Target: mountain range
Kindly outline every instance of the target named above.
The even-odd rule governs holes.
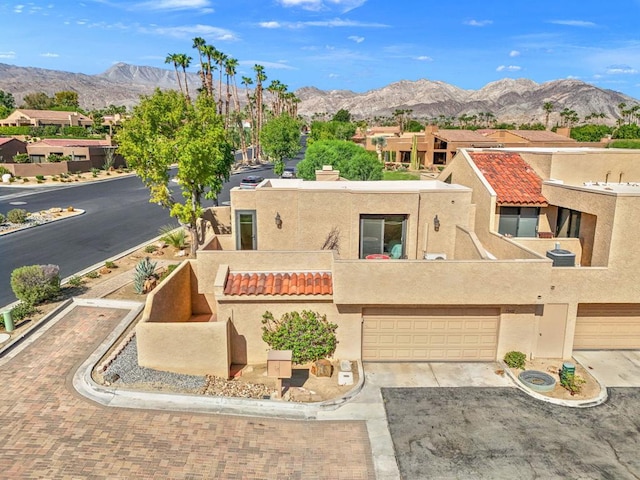
[[[294,92],[301,101],[297,109],[302,116],[309,118],[316,114],[326,113],[330,116],[342,108],[348,110],[354,118],[368,118],[388,116],[398,109],[410,110],[413,118],[429,119],[441,116],[450,117],[489,111],[501,122],[529,123],[544,120],[545,116],[542,106],[545,102],[552,102],[555,106],[550,118],[552,123],[559,120],[559,112],[565,108],[573,110],[581,117],[594,113],[604,113],[607,117],[599,121],[612,125],[619,116],[617,105],[622,102],[628,105],[638,103],[636,99],[616,91],[601,88],[573,79],[551,81],[539,84],[531,80],[506,78],[488,84],[478,90],[466,90],[443,82],[424,79],[413,81],[402,80],[377,89],[361,93],[345,90],[324,91],[313,87],[302,87]],[[0,90],[12,93],[18,106],[26,94],[40,91],[52,96],[56,91],[71,90],[78,92],[81,108],[88,110],[106,107],[111,104],[131,107],[138,103],[140,95],[151,94],[157,86],[163,89],[178,88],[174,70],[118,63],[101,74],[91,75],[30,67],[21,67],[0,63]],[[189,86],[192,92],[200,85],[199,75],[188,72]]]

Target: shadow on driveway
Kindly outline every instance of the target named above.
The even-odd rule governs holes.
[[[383,388],[382,393],[401,477],[406,480],[454,478],[459,479],[483,479],[516,478],[520,480],[539,478],[550,479],[639,479],[640,473],[640,388],[614,388],[609,390],[609,399],[604,405],[583,409],[562,407],[538,401],[513,388]]]

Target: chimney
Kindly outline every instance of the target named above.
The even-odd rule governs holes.
[[[331,165],[323,165],[322,170],[315,170],[316,181],[336,181],[340,180],[340,173],[338,170],[334,170]]]
[[[570,127],[559,127],[556,129],[556,133],[559,135],[566,136],[564,137],[570,138],[570,134],[571,130]]]
[[[433,124],[431,125],[427,125],[425,128],[425,134],[433,133],[439,131],[439,127],[437,125],[433,125]]]

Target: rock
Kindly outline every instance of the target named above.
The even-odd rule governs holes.
[[[100,274],[102,275],[111,273],[111,270],[106,267],[102,267],[99,271]]]
[[[313,363],[310,370],[311,374],[317,377],[331,377],[333,369],[333,367],[330,361],[326,359],[322,359]]]

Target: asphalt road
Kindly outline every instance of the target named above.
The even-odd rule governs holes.
[[[149,191],[136,176],[130,176],[99,182],[68,186],[27,188],[19,187],[0,187],[0,213],[4,213],[13,208],[23,208],[32,212],[50,208],[71,206],[87,211],[82,215],[0,236],[0,307],[16,301],[10,286],[10,276],[12,271],[20,266],[38,264],[59,264],[62,278],[70,276],[157,236],[160,228],[168,224],[178,225],[176,221],[170,217],[168,211],[157,205],[149,203]],[[239,174],[232,175],[219,196],[219,203],[229,201],[229,190],[240,183],[241,178],[251,172],[269,178],[275,177],[271,166],[261,166]],[[294,159],[288,161],[286,165],[295,165],[302,157],[302,152]],[[177,198],[180,194],[176,184],[171,184]],[[211,206],[213,202],[205,200],[203,206]]]
[[[587,408],[569,408],[539,401],[514,388],[383,388],[382,394],[401,476],[405,480],[428,479],[497,479],[516,478],[522,480],[537,479],[640,479],[640,388],[610,388],[608,401],[600,406]]]

